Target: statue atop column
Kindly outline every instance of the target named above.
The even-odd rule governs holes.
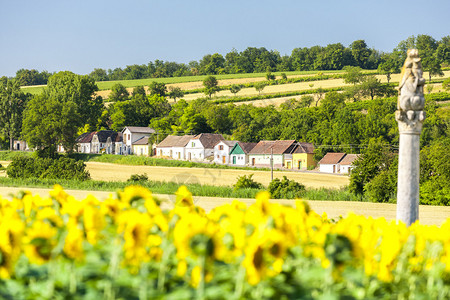
[[[423,75],[421,60],[418,55],[418,49],[409,49],[407,53],[407,57],[402,68],[401,79],[399,86],[398,107],[397,105],[396,119],[399,123],[399,129],[405,131],[412,131],[420,133],[425,116],[424,107],[425,100],[424,97],[423,89],[425,82]]]
[[[397,219],[402,221],[409,226],[419,219],[419,183],[420,165],[419,161],[420,157],[420,135],[425,117],[424,107],[425,101],[423,92],[424,82],[421,60],[418,55],[418,49],[411,49],[407,51],[407,56],[402,71],[399,87],[398,106],[395,115],[399,128],[399,153],[398,174],[397,197]]]

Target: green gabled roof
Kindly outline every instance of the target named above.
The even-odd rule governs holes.
[[[237,142],[231,150],[230,152],[230,156],[232,154],[248,154],[253,148],[256,144],[257,143],[249,143]]]

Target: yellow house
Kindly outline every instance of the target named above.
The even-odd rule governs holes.
[[[285,168],[290,169],[305,170],[312,166],[315,167],[316,163],[314,160],[314,146],[310,143],[301,142],[296,144],[297,146],[292,153],[291,159],[285,160]]]
[[[142,138],[138,140],[132,144],[133,152],[133,154],[140,156],[149,156],[149,150],[150,148],[148,144],[148,137],[142,137]]]

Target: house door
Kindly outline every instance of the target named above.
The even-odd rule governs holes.
[[[191,158],[191,153],[189,151],[188,155],[188,159],[190,162]]]
[[[236,165],[236,156],[233,156],[233,161],[232,159],[234,165],[235,163]]]
[[[298,161],[298,169],[301,169],[302,167],[302,161]]]
[[[255,163],[255,158],[252,158],[252,164],[254,167]]]
[[[226,156],[222,156],[222,163],[225,164],[226,164]]]
[[[336,165],[333,165],[333,173],[336,173]]]

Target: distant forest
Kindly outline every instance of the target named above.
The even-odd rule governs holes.
[[[428,35],[412,36],[401,42],[389,54],[368,47],[364,40],[356,40],[346,47],[339,43],[313,47],[295,48],[290,55],[281,56],[278,51],[264,48],[249,47],[240,53],[235,49],[224,56],[218,53],[204,55],[200,61],[192,61],[187,64],[158,60],[140,65],[136,64],[127,66],[123,68],[107,69],[96,68],[88,75],[96,81],[127,80],[137,79],[205,75],[249,73],[325,70],[340,70],[345,66],[356,66],[366,69],[377,69],[383,72],[395,72],[399,70],[406,57],[407,48],[417,48],[421,57],[425,71],[439,72],[442,66],[450,66],[450,35],[444,37],[439,41]],[[48,78],[53,74],[45,71],[21,69],[16,72],[16,77],[22,86],[47,84]]]

